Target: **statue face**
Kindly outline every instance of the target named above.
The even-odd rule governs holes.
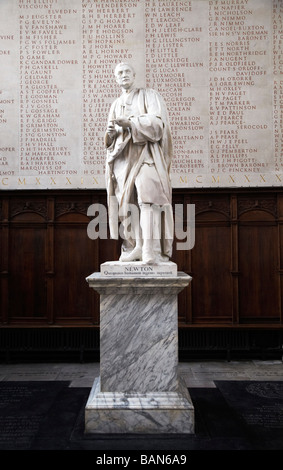
[[[134,82],[135,78],[135,74],[134,72],[129,65],[125,64],[123,64],[118,67],[115,74],[116,78],[116,80],[119,86],[125,89],[127,89],[131,88]]]

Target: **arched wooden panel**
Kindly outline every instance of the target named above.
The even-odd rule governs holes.
[[[47,319],[47,297],[45,277],[46,247],[46,230],[44,225],[37,225],[32,227],[22,226],[18,224],[10,227],[9,234],[9,308],[8,317],[10,322],[36,322]],[[20,217],[22,222],[26,222],[23,213]],[[31,215],[27,213],[27,218]]]
[[[94,299],[92,291],[90,290],[86,281],[86,277],[99,269],[99,261],[95,255],[95,246],[98,242],[88,238],[86,221],[83,223],[77,220],[85,217],[77,214],[75,218],[69,215],[61,216],[61,223],[55,224],[54,235],[54,285],[53,289],[54,293],[54,322],[57,323],[61,321],[77,321],[84,320],[91,323],[98,312],[94,312]]]
[[[195,246],[192,252],[192,272],[193,276],[192,289],[192,300],[193,322],[232,322],[232,280],[230,271],[231,267],[231,243],[230,226],[226,225],[211,226],[205,225],[196,226],[196,241]]]
[[[251,211],[240,218],[239,227],[239,318],[241,322],[280,321],[280,283],[279,260],[279,241],[278,237],[279,233],[278,228],[273,216],[269,213],[264,211]]]

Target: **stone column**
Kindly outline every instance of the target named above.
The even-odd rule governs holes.
[[[137,262],[128,263],[110,262],[101,266],[101,272],[93,274],[86,279],[90,287],[100,293],[100,377],[95,380],[85,410],[85,433],[194,433],[194,409],[187,389],[180,381],[178,375],[178,321],[177,294],[191,282],[191,277],[181,272],[177,273],[177,266],[171,262],[153,266]]]

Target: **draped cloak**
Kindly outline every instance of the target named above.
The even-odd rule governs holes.
[[[109,224],[111,238],[118,239],[117,214],[117,202],[119,207],[119,216],[127,213],[127,204],[138,204],[135,182],[141,168],[144,163],[155,166],[162,194],[162,205],[166,206],[165,217],[165,225],[173,228],[172,197],[172,192],[170,176],[170,170],[172,158],[172,139],[168,115],[165,104],[161,96],[154,90],[141,88],[122,94],[111,106],[108,119],[109,124],[119,117],[123,116],[131,120],[131,129],[124,129],[117,125],[115,127],[117,134],[115,138],[107,148],[106,171],[106,185],[108,200]],[[163,254],[171,257],[172,251],[173,235],[167,238],[165,231],[161,229],[161,243]],[[160,198],[156,191],[148,194],[145,202],[160,205]],[[129,243],[134,247],[134,240],[128,239]],[[143,185],[146,191],[146,180]],[[107,133],[104,140],[107,142]]]

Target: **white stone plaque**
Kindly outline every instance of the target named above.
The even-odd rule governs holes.
[[[149,265],[139,261],[133,262],[128,262],[112,261],[101,264],[100,269],[101,275],[104,276],[119,278],[117,277],[172,277],[177,276],[177,264],[169,261],[157,264],[153,264]]]
[[[137,86],[154,88],[164,97],[169,113],[174,143],[174,157],[172,167],[172,188],[215,187],[257,187],[282,186],[283,176],[282,124],[283,64],[283,5],[281,0],[119,0],[0,0],[0,189],[96,189],[105,187],[104,175],[105,163],[104,134],[110,105],[120,92],[113,75],[114,66],[121,61],[129,61],[135,66],[138,78]]]

